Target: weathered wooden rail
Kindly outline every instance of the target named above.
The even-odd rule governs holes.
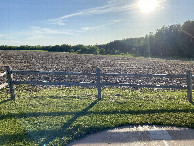
[[[98,98],[100,98],[102,97],[101,92],[101,87],[104,86],[118,86],[137,87],[156,88],[163,88],[182,89],[187,89],[187,98],[189,102],[192,102],[192,87],[193,89],[192,82],[192,78],[194,78],[194,76],[192,76],[192,73],[189,69],[185,75],[174,75],[158,74],[154,75],[150,74],[125,74],[105,73],[101,73],[99,68],[96,68],[96,73],[89,73],[69,72],[63,72],[39,71],[28,71],[10,70],[12,69],[8,66],[6,66],[6,73],[4,73],[0,74],[0,77],[6,75],[7,77],[7,83],[0,85],[0,90],[2,85],[2,87],[4,87],[8,85],[10,89],[11,97],[13,99],[15,99],[15,94],[14,85],[26,84],[39,85],[56,85],[75,86],[81,86],[85,87],[90,86],[95,86],[98,90]],[[180,86],[171,86],[143,85],[132,84],[124,83],[101,83],[101,76],[116,76],[135,77],[148,77],[153,78],[151,77],[168,78],[182,78],[187,80],[187,85],[186,87]],[[92,76],[96,76],[96,83],[89,83],[79,82],[81,83],[73,82],[52,82],[32,81],[14,81],[13,76],[14,73],[21,74],[33,74],[62,75],[81,75]]]

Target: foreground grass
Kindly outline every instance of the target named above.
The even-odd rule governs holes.
[[[102,100],[96,100],[97,93],[96,89],[91,89],[74,87],[70,88],[58,87],[49,89],[33,88],[29,86],[18,86],[16,90],[18,98],[14,101],[11,101],[8,89],[0,90],[0,145],[65,145],[73,140],[78,139],[88,134],[103,130],[109,128],[126,125],[139,124],[146,124],[169,125],[180,126],[194,128],[194,105],[188,102],[186,98],[186,91],[160,90],[146,89],[136,90],[117,88],[104,88],[102,92],[103,96]]]

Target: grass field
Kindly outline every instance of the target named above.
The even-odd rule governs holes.
[[[97,100],[97,89],[82,88],[76,87],[67,88],[63,87],[47,88],[38,88],[30,86],[16,86],[17,99],[14,101],[10,100],[10,96],[8,88],[0,89],[0,145],[42,145],[46,144],[51,145],[65,145],[88,134],[97,132],[109,128],[127,125],[149,124],[164,125],[170,125],[194,128],[194,105],[187,101],[186,91],[182,90],[168,90],[138,89],[138,90],[122,88],[102,88],[102,100]],[[193,71],[194,67],[194,61],[190,60],[177,60],[150,58],[146,58],[127,56],[80,55],[76,54],[55,52],[29,51],[4,51],[0,50],[0,65],[10,65],[13,70],[58,71],[96,73],[96,67],[101,69],[102,73],[137,74],[185,74],[187,70]],[[162,80],[157,78],[122,78],[106,77],[101,79],[101,82],[141,84],[158,85],[167,85],[186,86],[186,80],[162,78]],[[27,76],[14,74],[14,80],[23,81],[45,81],[49,82],[53,81],[68,82],[91,82],[96,79],[84,76],[77,77],[73,76],[44,76],[31,75]],[[0,84],[6,81],[6,79],[0,78]],[[1,73],[6,70],[2,67],[0,70]]]
[[[122,88],[103,88],[101,101],[97,99],[97,90],[95,89],[82,88],[78,87],[59,87],[47,89],[39,88],[34,88],[30,86],[17,86],[16,91],[17,95],[17,99],[14,101],[9,100],[10,97],[8,88],[0,90],[0,145],[42,145],[46,144],[51,145],[65,145],[74,140],[82,137],[88,134],[97,132],[109,128],[126,125],[148,124],[163,125],[170,125],[194,128],[194,105],[188,102],[186,98],[186,91],[170,90],[141,89],[137,90]]]
[[[49,52],[45,50],[17,50],[20,51],[31,51],[44,52]]]

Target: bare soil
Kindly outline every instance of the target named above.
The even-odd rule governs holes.
[[[91,55],[82,55],[66,53],[56,52],[17,51],[4,51],[0,50],[0,65],[10,65],[13,70],[30,70],[58,71],[75,72],[79,72],[96,73],[96,67],[100,68],[102,73],[111,73],[134,74],[186,74],[186,70],[194,70],[194,61],[170,60],[166,59],[142,58],[133,58],[118,56],[113,56]],[[102,80],[103,82],[124,83],[139,84],[162,85],[178,85],[182,86],[186,85],[186,81],[181,79],[162,79],[157,78],[123,77],[103,77]],[[32,81],[36,80],[43,81],[63,81],[86,82],[95,82],[95,77],[79,76],[51,76],[43,75],[39,76],[29,75],[14,75],[15,80],[28,80]],[[0,72],[4,71],[3,67],[1,67]],[[2,82],[1,78],[0,82]]]

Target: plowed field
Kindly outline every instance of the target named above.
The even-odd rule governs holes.
[[[0,51],[0,65],[10,65],[13,70],[32,70],[57,71],[76,72],[80,72],[95,73],[97,67],[99,67],[103,73],[111,73],[134,74],[186,74],[186,70],[194,70],[194,61],[172,60],[165,59],[145,58],[133,58],[118,56],[79,55],[76,54],[64,53],[29,51]],[[103,77],[101,82],[124,83],[138,84],[161,85],[179,85],[184,86],[186,83],[186,81],[181,79],[156,78],[128,77]],[[79,76],[51,76],[43,75],[39,76],[29,75],[14,75],[15,80],[27,80],[32,81],[36,80],[41,81],[63,81],[86,82],[95,82],[95,77]],[[1,66],[1,73],[5,69]]]

